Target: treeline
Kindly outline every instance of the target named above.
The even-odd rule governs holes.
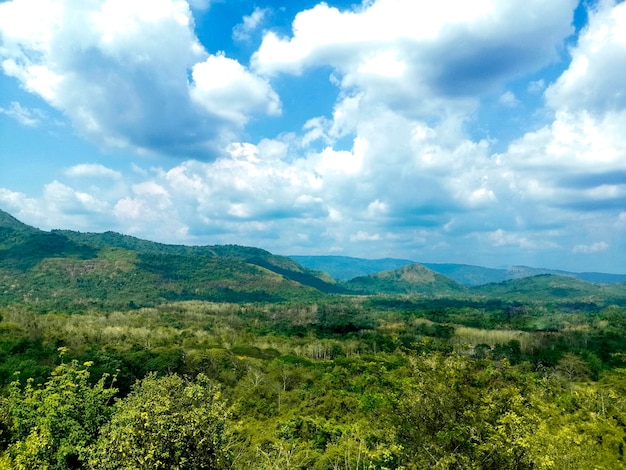
[[[234,305],[192,301],[119,312],[88,311],[80,315],[30,313],[23,307],[5,307],[0,313],[0,385],[4,391],[0,407],[0,469],[195,469],[199,468],[272,469],[607,469],[626,468],[623,459],[626,430],[625,307],[614,306],[489,303],[432,300],[345,298],[323,303]]]

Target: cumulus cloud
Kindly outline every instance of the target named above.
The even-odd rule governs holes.
[[[557,58],[559,44],[571,31],[571,16],[576,0],[560,0],[552,2],[533,1],[524,5],[490,0],[481,1],[479,5],[457,0],[446,0],[437,3],[407,0],[380,0],[365,3],[361,9],[342,11],[322,3],[297,15],[292,26],[292,37],[282,37],[271,31],[265,34],[261,46],[251,60],[256,71],[271,75],[281,73],[301,74],[311,67],[331,65],[338,74],[341,87],[347,90],[355,88],[364,92],[367,97],[409,113],[423,111],[434,112],[451,100],[458,103],[498,88],[508,79],[540,67]]]
[[[590,14],[588,26],[581,33],[577,44],[571,50],[572,60],[570,66],[546,92],[547,101],[553,108],[573,112],[582,110],[594,114],[602,114],[612,111],[621,111],[626,109],[626,96],[623,77],[626,76],[626,3],[606,0],[598,2]]]
[[[251,112],[257,111],[271,115],[278,115],[281,111],[280,100],[268,82],[251,74],[240,64],[235,60],[227,58],[222,54],[209,56],[206,61],[194,65],[192,72],[193,83],[190,90],[192,101],[210,113],[221,117],[225,120],[243,126],[247,121]]]
[[[39,197],[29,196],[23,193],[0,188],[0,205],[22,221],[45,230],[60,228],[69,228],[87,231],[97,227],[106,226],[119,229],[111,215],[111,208],[108,202],[86,191],[79,191],[59,181],[55,180],[45,185]]]
[[[571,50],[572,62],[555,83],[546,88],[545,95],[554,117],[552,123],[513,142],[505,153],[497,158],[503,169],[507,168],[506,178],[511,186],[521,197],[579,212],[614,211],[623,206],[626,192],[626,141],[623,130],[626,125],[626,101],[621,99],[624,94],[624,82],[616,77],[620,75],[619,69],[626,59],[626,4],[606,1],[599,3],[589,16],[589,24],[581,33],[577,43]]]
[[[0,58],[4,73],[17,79],[26,90],[39,96],[64,113],[81,133],[101,144],[164,154],[205,157],[239,133],[251,113],[277,114],[281,108],[278,97],[265,80],[257,77],[239,63],[222,55],[209,55],[193,33],[194,23],[188,3],[180,0],[135,1],[107,0],[84,2],[41,0],[14,0],[0,4]],[[238,97],[234,100],[218,99],[219,96]],[[228,77],[233,82],[227,82],[219,77]]]

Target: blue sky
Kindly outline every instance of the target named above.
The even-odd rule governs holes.
[[[280,254],[344,255],[370,258],[397,257],[426,262],[455,262],[497,267],[520,264],[580,271],[626,272],[626,3],[613,1],[531,0],[521,3],[496,0],[366,0],[359,2],[166,0],[89,0],[7,0],[0,2],[0,207],[33,226],[96,232],[111,230],[166,243],[252,245]]]

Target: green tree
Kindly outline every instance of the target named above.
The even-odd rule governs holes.
[[[226,422],[228,411],[225,401],[221,397],[219,388],[201,373],[193,384],[176,375],[170,375],[160,378],[152,374],[136,384],[133,391],[124,399],[116,403],[115,412],[109,424],[104,428],[90,462],[92,468],[104,470],[122,469],[126,470],[193,469],[213,469],[230,468],[229,443]]]
[[[35,385],[33,379],[28,379],[24,388],[17,379],[11,384],[8,397],[4,403],[4,417],[9,436],[9,444],[2,463],[16,470],[27,470],[38,469],[61,470],[83,468],[89,454],[91,445],[96,441],[100,427],[110,419],[112,409],[108,403],[117,390],[111,387],[113,379],[105,374],[93,387],[89,382],[90,374],[88,368],[92,365],[89,361],[80,366],[76,361],[59,365],[44,385]],[[62,356],[68,351],[60,349]]]

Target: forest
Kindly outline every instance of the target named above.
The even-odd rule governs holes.
[[[117,235],[37,231],[0,212],[0,469],[541,469],[625,469],[626,416],[626,285],[599,285],[549,274],[469,289],[415,265],[344,283],[258,249],[242,247],[171,247]]]

